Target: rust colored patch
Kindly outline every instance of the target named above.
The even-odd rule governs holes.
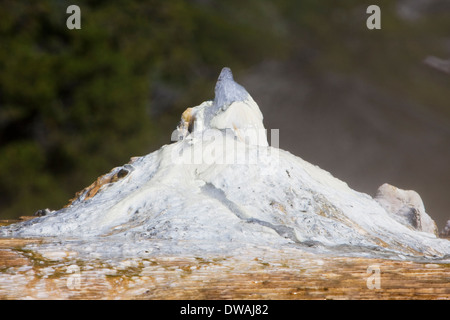
[[[74,198],[70,199],[68,204],[64,206],[64,208],[68,207],[73,204],[73,202],[79,199],[84,195],[82,200],[85,201],[95,196],[101,189],[105,185],[114,183],[128,175],[129,171],[123,168],[114,173],[115,169],[114,169],[108,173],[97,178],[97,180],[87,187],[76,193]]]
[[[192,108],[188,108],[182,113],[182,117],[181,117],[184,122],[190,123],[192,119]]]
[[[285,214],[287,213],[286,210],[285,206],[278,202],[274,201],[273,200],[270,204],[271,206],[280,211],[284,213]]]
[[[19,253],[9,249],[1,249],[0,252],[0,268],[20,267],[21,266],[30,265],[30,262],[24,257]]]
[[[21,221],[25,221],[30,220],[36,218],[36,216],[20,216],[19,219]]]
[[[182,114],[181,118],[181,122],[179,128],[186,130],[189,132],[192,132],[195,119],[195,117],[192,112],[193,110],[193,108],[187,108]]]

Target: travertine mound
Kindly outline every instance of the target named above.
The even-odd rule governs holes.
[[[443,258],[450,254],[450,241],[436,238],[435,224],[426,213],[418,193],[383,184],[374,200],[371,196],[353,190],[327,172],[285,151],[267,145],[266,135],[260,132],[262,121],[257,104],[246,92],[232,93],[234,86],[223,82],[215,88],[222,94],[231,96],[204,103],[191,109],[185,114],[175,135],[179,140],[143,157],[134,158],[129,164],[116,168],[79,193],[65,208],[25,222],[0,228],[0,235],[8,237],[57,237],[70,242],[70,249],[97,255],[144,255],[159,252],[177,253],[225,251],[248,245],[267,246],[278,248],[289,246],[320,252],[329,252],[337,254],[360,254],[372,257],[381,256]],[[226,76],[221,81],[234,81],[225,70]],[[223,101],[224,105],[216,105],[217,101]],[[244,118],[240,117],[241,108]]]

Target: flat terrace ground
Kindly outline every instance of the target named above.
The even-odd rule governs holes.
[[[110,262],[97,259],[90,261],[79,259],[76,253],[54,250],[39,254],[24,248],[27,244],[48,241],[41,239],[0,239],[0,299],[269,299],[450,299],[450,263],[424,263],[378,259],[339,257],[312,254],[288,249],[279,250],[267,248],[260,254],[250,252],[234,256],[216,255],[208,257],[184,256],[159,256],[143,259],[125,259],[121,261]]]

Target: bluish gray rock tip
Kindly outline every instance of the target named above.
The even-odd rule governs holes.
[[[221,71],[215,86],[215,96],[212,107],[210,108],[205,116],[206,123],[209,123],[212,118],[220,112],[226,110],[233,102],[242,101],[248,100],[250,95],[243,86],[234,81],[233,75],[231,69],[225,66]]]

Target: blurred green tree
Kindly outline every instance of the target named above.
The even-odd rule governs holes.
[[[81,10],[81,30],[68,30],[66,25],[68,1],[44,0],[31,2],[4,0],[0,7],[0,218],[29,215],[41,207],[60,208],[78,190],[84,187],[101,174],[128,161],[130,156],[148,153],[162,141],[159,134],[164,133],[165,141],[169,143],[166,122],[175,127],[180,109],[211,97],[211,84],[222,66],[227,65],[237,70],[270,56],[281,56],[286,49],[279,31],[271,27],[271,3],[266,1],[231,2],[139,1],[76,1]]]
[[[450,25],[450,20],[444,11],[436,10],[431,19],[426,17],[413,22],[398,18],[397,1],[380,0],[382,30],[366,29],[366,9],[369,4],[356,0],[276,0],[223,1],[207,0],[183,1],[139,0],[82,0],[78,1],[56,0],[25,1],[1,0],[0,5],[0,217],[28,215],[41,208],[60,208],[76,192],[113,167],[127,162],[130,156],[146,154],[168,140],[182,110],[212,97],[214,82],[221,68],[228,65],[236,74],[266,59],[289,59],[293,66],[310,77],[312,83],[330,72],[346,73],[366,79],[386,89],[407,97],[450,118],[447,95],[448,79],[444,74],[440,79],[420,63],[429,54],[445,54],[442,44]],[[81,30],[67,30],[67,6],[75,4],[81,8]]]

